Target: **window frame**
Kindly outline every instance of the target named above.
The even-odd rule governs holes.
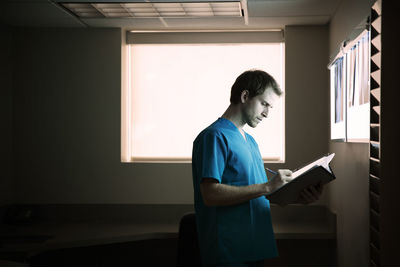
[[[121,55],[122,69],[121,116],[121,161],[129,163],[191,163],[191,156],[187,157],[175,157],[171,158],[157,157],[132,157],[132,132],[130,124],[132,120],[130,108],[132,105],[131,81],[130,73],[131,67],[128,59],[131,58],[130,44],[205,44],[216,43],[220,44],[229,43],[281,43],[282,55],[282,81],[280,85],[284,90],[285,86],[285,44],[282,30],[263,31],[233,31],[229,32],[225,31],[208,31],[182,32],[178,31],[170,32],[156,32],[130,31],[126,32],[126,38],[122,37],[122,48]],[[264,163],[285,163],[285,157],[286,138],[285,131],[285,102],[283,94],[281,103],[282,121],[282,157],[275,157],[263,158]]]

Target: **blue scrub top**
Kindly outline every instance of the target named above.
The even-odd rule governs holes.
[[[195,140],[193,145],[192,166],[195,208],[200,248],[203,264],[210,265],[227,263],[248,262],[276,257],[278,255],[272,227],[269,201],[263,196],[238,205],[219,207],[213,207],[205,206],[200,191],[200,183],[202,178],[214,178],[220,183],[229,185],[242,186],[267,182],[263,161],[256,142],[248,133],[245,140],[235,125],[227,119],[220,118],[200,133]]]

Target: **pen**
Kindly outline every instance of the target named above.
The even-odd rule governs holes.
[[[279,174],[277,172],[272,170],[268,168],[265,169],[275,175]]]

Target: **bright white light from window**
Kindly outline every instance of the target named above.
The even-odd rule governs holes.
[[[130,87],[132,96],[131,119],[131,157],[133,161],[158,161],[191,160],[192,143],[199,132],[220,117],[229,105],[230,91],[236,77],[246,70],[255,68],[264,70],[273,76],[283,89],[284,58],[283,51],[283,43],[273,43],[269,44],[225,44],[221,45],[211,44],[192,45],[174,44],[150,45],[130,45]],[[258,142],[264,161],[284,161],[284,95],[279,102],[270,112],[269,118],[265,120],[255,129],[245,128]]]

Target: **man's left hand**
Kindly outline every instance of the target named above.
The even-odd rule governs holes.
[[[297,203],[302,204],[309,204],[319,200],[323,190],[323,186],[320,182],[319,184],[307,187],[301,192],[299,197],[297,201]]]

